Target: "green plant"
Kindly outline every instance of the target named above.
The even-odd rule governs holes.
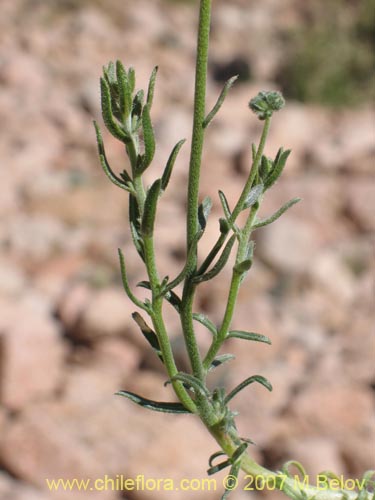
[[[138,284],[150,291],[151,298],[141,302],[133,292],[128,281],[124,256],[119,249],[119,254],[123,285],[130,300],[151,319],[152,328],[138,311],[133,313],[133,318],[148,341],[165,366],[170,383],[179,399],[178,403],[155,402],[124,390],[119,394],[146,408],[161,412],[194,414],[201,420],[220,446],[220,451],[210,458],[208,474],[212,474],[228,466],[234,482],[241,469],[250,475],[273,479],[275,486],[292,498],[304,500],[318,494],[322,500],[335,498],[352,499],[358,495],[348,491],[319,490],[302,482],[298,488],[289,470],[293,465],[305,476],[304,468],[297,462],[290,461],[278,472],[269,471],[255,462],[247,452],[251,440],[242,438],[238,435],[235,423],[236,412],[230,408],[231,401],[241,390],[253,383],[262,384],[267,390],[272,391],[271,383],[261,375],[252,375],[227,394],[222,387],[208,389],[207,376],[210,371],[232,359],[232,354],[218,354],[229,337],[270,344],[268,337],[255,333],[230,329],[239,289],[252,265],[254,246],[251,236],[254,230],[272,223],[300,199],[292,199],[267,219],[258,219],[257,215],[263,196],[274,184],[282,173],[291,151],[280,148],[274,160],[265,156],[264,149],[273,113],[281,109],[285,103],[279,92],[261,92],[249,102],[249,108],[265,123],[258,146],[252,145],[252,166],[238,202],[231,209],[223,191],[218,192],[224,215],[219,221],[218,240],[204,260],[198,258],[198,245],[206,226],[212,203],[208,197],[199,204],[199,184],[203,143],[206,129],[219,110],[236,77],[231,78],[225,85],[214,107],[208,114],[205,110],[207,67],[211,6],[211,0],[201,0],[198,35],[193,128],[187,198],[186,261],[181,272],[173,279],[158,276],[154,249],[154,222],[159,199],[167,188],[176,158],[185,140],[178,142],[171,153],[162,176],[145,190],[142,174],[151,166],[155,150],[155,140],[150,114],[153,101],[157,67],[152,72],[147,93],[135,90],[135,73],[133,67],[126,70],[121,62],[105,66],[101,84],[102,112],[105,125],[112,135],[124,143],[132,172],[123,171],[119,176],[112,170],[107,160],[99,126],[95,123],[100,160],[105,173],[114,184],[129,193],[129,220],[131,233],[135,247],[146,268],[148,279]],[[236,254],[225,312],[220,327],[215,326],[208,317],[193,310],[195,292],[200,283],[215,278],[224,267],[235,248]],[[186,347],[191,366],[191,373],[180,372],[177,368],[163,316],[163,301],[168,301],[179,314]],[[201,322],[212,334],[211,346],[203,357],[198,347],[194,327],[195,322]],[[364,488],[357,498],[361,500],[370,499],[370,493]],[[246,213],[246,220],[242,228],[238,224],[238,217],[242,211]],[[181,298],[174,290],[180,284],[184,284]],[[223,462],[213,466],[213,462],[222,455],[227,457]],[[364,476],[366,485],[371,485],[371,471]],[[222,497],[226,498],[230,490],[230,484]],[[333,478],[332,474],[326,472],[326,477]]]

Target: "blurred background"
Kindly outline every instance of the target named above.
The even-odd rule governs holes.
[[[161,401],[174,398],[170,389],[162,387],[167,377],[130,317],[134,309],[121,289],[116,248],[124,249],[133,285],[146,276],[130,244],[126,194],[108,182],[98,164],[92,119],[101,121],[98,82],[102,66],[117,58],[136,68],[138,88],[145,88],[154,65],[160,65],[152,116],[158,143],[154,164],[147,173],[149,183],[160,174],[173,145],[182,138],[190,138],[194,73],[194,58],[198,1],[163,0],[0,0],[0,500],[124,499],[220,499],[220,479],[217,493],[149,491],[115,492],[49,492],[44,480],[63,478],[135,477],[142,473],[146,478],[206,478],[207,459],[218,447],[194,418],[154,414],[112,395],[121,387]],[[316,473],[326,469],[355,478],[375,465],[373,247],[375,184],[373,168],[374,138],[374,0],[283,0],[215,0],[213,10],[207,106],[213,105],[227,77],[241,75],[207,133],[201,193],[213,197],[213,213],[199,252],[204,257],[216,239],[221,211],[217,191],[222,188],[232,205],[236,202],[250,167],[251,142],[258,142],[261,124],[246,106],[258,90],[282,89],[288,106],[274,117],[266,154],[273,157],[280,146],[293,149],[283,178],[265,199],[261,215],[267,216],[296,195],[304,199],[276,223],[256,232],[256,260],[240,295],[233,327],[269,335],[274,345],[255,345],[238,340],[227,347],[237,358],[229,368],[219,368],[211,380],[229,388],[255,372],[267,376],[274,386],[273,394],[252,386],[234,401],[241,435],[256,441],[250,452],[261,463],[276,470],[288,459],[301,460],[313,483]],[[168,192],[163,196],[157,221],[158,263],[162,274],[178,274],[184,258],[184,216],[189,144],[181,151]],[[195,307],[219,324],[223,311],[231,268],[201,289]],[[177,317],[167,307],[165,313],[179,367],[187,369]],[[104,132],[107,153],[116,172],[126,167],[122,145]],[[244,492],[240,485],[232,500],[277,496],[275,492]],[[201,349],[206,350],[209,339],[199,331]]]

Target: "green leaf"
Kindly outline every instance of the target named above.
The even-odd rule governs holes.
[[[154,91],[156,79],[158,68],[158,66],[155,66],[151,74],[151,76],[149,82],[147,97],[147,104],[150,110],[152,106],[153,101]]]
[[[132,105],[132,95],[131,86],[129,82],[127,73],[121,61],[117,60],[116,63],[116,72],[119,92],[120,108],[121,110],[123,123],[125,124],[129,117],[131,113]]]
[[[139,307],[145,310],[147,309],[142,301],[135,297],[130,288],[129,281],[128,283],[125,261],[124,256],[121,250],[122,249],[118,249],[122,281],[124,289],[127,295],[132,302]]]
[[[153,410],[158,412],[180,414],[187,414],[192,413],[184,407],[181,403],[165,402],[158,402],[147,399],[128,391],[122,390],[115,393],[117,395],[125,397],[129,399],[135,403],[145,408]]]
[[[229,459],[215,466],[211,467],[207,470],[207,474],[210,475],[212,475],[226,468],[227,467],[231,466],[231,462]]]
[[[229,232],[230,228],[230,224],[228,222],[225,218],[219,218],[219,224],[220,232],[225,235]]]
[[[208,196],[204,198],[204,199],[198,208],[198,219],[200,227],[203,232],[206,227],[207,223],[207,222],[212,206],[212,202],[211,198]]]
[[[132,114],[138,118],[141,117],[142,113],[144,97],[144,92],[143,90],[139,90],[135,95],[133,100],[132,109]]]
[[[211,270],[201,275],[194,277],[192,281],[195,283],[199,283],[210,280],[219,274],[226,264],[228,260],[234,243],[236,239],[236,235],[232,235],[223,250],[221,255],[216,263]]]
[[[242,456],[248,447],[248,443],[246,442],[244,443],[243,443],[238,447],[230,458],[230,460],[233,462],[231,463],[236,463]]]
[[[135,196],[131,195],[129,198],[129,213],[130,229],[134,245],[138,253],[144,262],[144,251],[142,238],[140,234],[141,229],[140,220],[140,214],[137,200]]]
[[[143,318],[138,312],[133,312],[132,317],[139,327],[144,336],[151,346],[156,353],[160,360],[164,363],[161,348],[156,333],[151,329]]]
[[[180,313],[181,307],[181,300],[176,293],[172,291],[169,291],[165,293],[165,298],[174,308],[178,313]],[[146,288],[144,289],[151,290],[151,287],[149,281],[141,281],[136,285],[139,287]]]
[[[264,155],[262,155],[261,162],[261,164],[259,168],[259,173],[260,177],[262,180],[263,181],[266,179],[273,167],[272,161]]]
[[[291,150],[284,151],[280,148],[277,155],[275,159],[273,168],[270,173],[265,180],[264,185],[265,190],[267,190],[277,181],[281,174],[285,166]]]
[[[226,452],[225,454],[223,451],[220,451],[216,452],[209,457],[209,459],[208,464],[209,462],[209,467],[212,467],[213,465],[213,461],[217,458],[221,456],[226,456]]]
[[[194,376],[183,372],[179,372],[168,381],[167,381],[165,385],[174,381],[179,381],[183,383],[187,387],[193,390],[194,393],[199,393],[206,398],[210,398],[210,393],[201,380]]]
[[[235,338],[247,340],[252,341],[260,342],[264,343],[271,344],[271,340],[266,336],[252,332],[249,332],[237,330],[233,330],[228,332],[228,334],[226,338]]]
[[[186,139],[183,139],[177,143],[173,149],[169,157],[165,168],[162,177],[162,183],[161,188],[163,191],[167,188],[171,175],[177,156],[182,146],[186,141]]]
[[[219,191],[219,196],[223,209],[226,220],[229,221],[231,218],[231,213],[227,199],[224,193],[220,190]]]
[[[144,153],[141,157],[141,161],[139,167],[139,172],[142,173],[148,168],[152,161],[155,153],[155,140],[154,133],[151,121],[150,112],[149,106],[146,104],[143,109],[142,118],[142,125],[144,145]]]
[[[286,203],[276,212],[271,216],[267,218],[258,220],[255,223],[252,227],[255,229],[271,224],[284,214],[287,210],[300,201],[301,201],[301,198],[294,198]]]
[[[224,401],[225,405],[226,404],[242,390],[252,383],[256,382],[262,385],[268,389],[270,391],[272,391],[272,386],[268,380],[264,377],[259,375],[255,375],[250,377],[245,380],[230,392],[226,397]]]
[[[233,269],[236,273],[241,274],[242,274],[246,272],[251,268],[252,264],[252,259],[246,259],[241,262],[235,265]]]
[[[106,79],[109,84],[113,85],[117,83],[116,76],[116,72],[114,63],[111,60],[106,68],[104,65],[103,69],[103,73]]]
[[[154,224],[155,220],[156,212],[157,201],[160,193],[161,187],[161,180],[157,179],[152,185],[150,189],[148,190],[144,206],[144,212],[142,220],[141,229],[142,235],[148,237],[152,236],[154,228]]]
[[[129,87],[131,94],[134,92],[135,88],[136,80],[135,71],[133,67],[130,67],[128,70],[128,75],[127,75],[129,86]]]
[[[216,368],[227,362],[232,360],[235,359],[235,356],[231,354],[222,354],[224,355],[220,355],[216,356],[212,362],[210,367],[209,367],[208,371],[211,371]]]
[[[115,120],[113,115],[111,97],[109,86],[107,82],[104,78],[100,78],[101,90],[101,102],[102,114],[104,122],[107,128],[112,135],[121,141],[125,143],[129,142],[130,138]]]
[[[203,128],[206,128],[210,123],[221,107],[223,103],[228,92],[238,78],[238,75],[231,77],[225,84],[221,93],[216,103],[213,108],[208,114],[204,120],[203,123]]]
[[[252,188],[246,198],[243,206],[243,210],[247,209],[254,205],[258,200],[261,195],[262,195],[264,187],[262,183],[260,183]]]
[[[201,313],[193,313],[192,318],[196,321],[200,323],[206,327],[213,335],[215,338],[217,335],[217,329],[214,323],[205,315]]]
[[[190,275],[191,272],[194,268],[195,258],[197,246],[199,240],[202,234],[202,231],[198,231],[195,235],[191,243],[186,259],[186,263],[183,269],[176,278],[172,281],[165,287],[165,291],[169,291],[177,286],[184,280],[186,276]]]
[[[103,170],[112,183],[124,190],[130,191],[128,184],[130,182],[131,184],[131,178],[126,182],[117,176],[113,171],[110,166],[106,156],[104,145],[101,133],[99,126],[96,121],[93,121],[96,133],[97,143],[99,155],[100,162],[102,166]]]

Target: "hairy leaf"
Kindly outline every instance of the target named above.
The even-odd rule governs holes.
[[[142,219],[141,229],[142,235],[147,237],[152,236],[153,232],[156,213],[156,207],[161,187],[161,180],[157,179],[152,185],[148,191],[145,202],[144,207],[144,213]]]
[[[147,97],[147,104],[149,108],[150,109],[151,109],[153,101],[154,92],[156,80],[156,78],[158,70],[158,66],[155,66],[151,74],[149,82]]]
[[[154,133],[151,121],[150,113],[150,109],[148,104],[146,104],[143,109],[142,120],[143,135],[145,150],[144,154],[141,161],[140,172],[142,172],[148,168],[152,161],[155,153],[155,140]]]
[[[260,342],[264,343],[271,344],[271,340],[266,336],[252,332],[249,332],[237,330],[233,330],[228,332],[228,334],[226,338],[235,338],[247,340],[252,341]]]
[[[197,321],[203,325],[216,337],[217,333],[217,329],[213,322],[205,315],[201,313],[193,313],[193,319]]]
[[[255,223],[252,227],[255,229],[271,224],[284,214],[287,210],[300,201],[301,201],[301,198],[294,198],[286,203],[277,211],[271,216],[267,218],[258,220]]]
[[[138,312],[133,312],[132,317],[139,327],[144,336],[156,353],[160,360],[164,363],[161,348],[156,333],[151,329],[143,318]]]
[[[111,96],[109,86],[107,82],[104,78],[100,78],[101,88],[101,102],[102,114],[104,122],[107,128],[112,135],[121,141],[125,143],[129,142],[129,137],[116,121],[113,115]]]
[[[216,368],[227,362],[232,360],[235,359],[235,356],[231,354],[223,354],[215,357],[211,364],[208,371],[211,371]]]
[[[132,107],[132,95],[131,86],[128,79],[128,75],[121,61],[118,60],[116,63],[116,72],[118,84],[120,105],[120,109],[122,114],[122,120],[125,125],[131,113]]]
[[[268,380],[264,377],[259,375],[255,375],[248,378],[241,383],[229,393],[226,397],[224,401],[225,403],[226,404],[242,390],[252,383],[256,382],[262,385],[268,389],[270,391],[272,391],[272,386]]]
[[[208,390],[202,382],[196,377],[187,373],[179,372],[168,381],[167,380],[166,384],[171,383],[174,381],[179,381],[183,383],[187,387],[193,390],[194,393],[199,393],[203,396],[209,398],[210,394]]]
[[[231,217],[231,213],[228,202],[224,193],[220,190],[219,191],[219,196],[223,209],[226,220],[229,221]]]
[[[249,193],[245,200],[243,207],[243,210],[249,208],[255,204],[258,200],[262,193],[263,193],[264,187],[262,183],[260,183],[252,188]]]
[[[211,198],[207,196],[204,199],[198,208],[198,219],[201,230],[203,230],[206,228],[207,222],[212,206],[212,202]]]
[[[203,122],[203,128],[206,128],[210,123],[221,107],[223,103],[228,92],[238,78],[238,75],[232,77],[226,82],[218,99],[212,110],[210,111],[206,117]]]
[[[115,393],[117,395],[125,397],[129,399],[135,403],[145,408],[153,410],[159,412],[168,413],[183,414],[187,414],[192,413],[184,407],[181,403],[165,402],[158,402],[144,398],[134,393],[122,390]]]
[[[264,184],[265,190],[270,188],[279,178],[286,164],[286,162],[291,151],[292,150],[288,150],[284,151],[280,148],[277,155],[275,159],[273,168],[267,177]]]
[[[130,176],[127,182],[125,182],[114,173],[110,166],[106,156],[104,145],[101,133],[99,126],[96,121],[93,121],[96,133],[97,143],[99,155],[100,162],[102,166],[103,170],[112,183],[121,188],[127,191],[130,191],[128,182],[131,182]]]
[[[221,255],[216,263],[211,270],[206,273],[197,276],[193,278],[193,283],[199,283],[210,280],[217,276],[224,267],[228,260],[234,243],[236,239],[236,235],[232,235],[223,250]]]
[[[177,156],[182,146],[186,141],[186,139],[183,139],[177,143],[173,149],[169,157],[165,168],[162,177],[162,181],[161,188],[163,191],[167,188],[171,175]]]

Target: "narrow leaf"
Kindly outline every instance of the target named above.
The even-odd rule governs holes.
[[[271,344],[271,340],[266,336],[252,332],[241,331],[237,330],[233,330],[228,332],[228,334],[226,338],[237,338],[252,341],[260,342],[264,343]]]
[[[118,60],[116,63],[116,71],[119,93],[120,107],[124,124],[127,120],[131,113],[132,105],[132,96],[131,87],[129,83],[128,76],[122,62]]]
[[[263,192],[264,187],[262,183],[260,183],[252,188],[249,193],[245,200],[243,207],[243,211],[244,210],[251,207],[252,206],[256,203]]]
[[[133,93],[135,89],[136,80],[135,71],[133,67],[130,67],[128,70],[128,76],[127,74],[130,91],[132,93]]]
[[[176,278],[172,281],[165,287],[165,291],[169,291],[176,287],[184,280],[186,276],[190,275],[191,272],[194,268],[195,258],[197,246],[199,240],[202,234],[202,231],[198,231],[194,237],[191,243],[186,259],[186,263],[183,269]]]
[[[253,226],[253,230],[270,224],[277,220],[280,217],[290,208],[301,200],[301,198],[294,198],[285,204],[276,212],[271,216],[267,218],[263,219],[257,220]]]
[[[230,458],[230,459],[232,463],[236,463],[242,456],[248,447],[248,443],[246,442],[244,443],[243,443],[238,447]]]
[[[237,486],[238,476],[240,469],[241,464],[238,460],[237,462],[233,463],[229,472],[229,474],[225,482],[226,488],[225,486],[225,491],[221,498],[221,500],[227,500],[232,492],[236,487]]]
[[[153,232],[156,213],[156,208],[158,197],[160,192],[161,184],[161,180],[157,179],[152,185],[147,194],[144,206],[144,212],[142,220],[141,229],[142,235],[148,237],[152,236]]]
[[[212,475],[222,470],[227,467],[231,466],[231,463],[229,459],[215,466],[211,467],[207,470],[207,474],[210,475]]]
[[[144,172],[151,163],[153,159],[155,152],[155,140],[150,114],[150,109],[148,103],[143,109],[142,119],[142,123],[143,135],[145,151],[142,160],[140,172]]]
[[[156,78],[158,70],[158,66],[155,66],[151,74],[151,76],[149,82],[147,98],[147,104],[149,108],[150,109],[151,109],[153,101]]]
[[[133,100],[132,109],[132,114],[137,117],[141,117],[143,106],[144,96],[144,92],[143,90],[139,90],[135,95]]]
[[[259,375],[255,375],[246,379],[228,394],[225,399],[224,402],[226,404],[242,390],[252,383],[256,382],[262,385],[268,389],[270,391],[272,391],[272,386],[268,380],[264,377]]]
[[[209,398],[210,394],[208,390],[200,380],[194,376],[183,372],[179,372],[168,381],[167,380],[166,384],[170,383],[174,381],[180,381],[186,386],[192,389],[194,393],[199,393],[203,396]]]
[[[121,188],[125,190],[129,191],[129,189],[124,181],[115,174],[111,168],[107,159],[101,132],[99,126],[96,121],[93,121],[96,133],[97,143],[100,161],[102,166],[103,170],[112,183]],[[130,176],[129,181],[131,182]]]
[[[138,203],[135,196],[131,195],[129,198],[129,213],[130,229],[132,237],[133,243],[140,257],[144,260],[144,255],[143,242],[140,233],[141,228],[140,225],[140,215],[139,210]]]
[[[231,218],[231,213],[227,199],[224,193],[220,190],[219,191],[219,196],[223,209],[226,220],[229,221]]]
[[[206,128],[210,123],[221,107],[223,103],[228,92],[238,77],[238,75],[231,77],[227,82],[226,82],[220,95],[216,103],[213,108],[208,114],[204,120],[203,123],[203,128]]]
[[[111,60],[106,68],[104,65],[103,69],[103,73],[106,79],[109,84],[116,84],[116,72],[114,63]]]
[[[219,274],[226,264],[228,260],[234,243],[236,239],[236,235],[232,235],[223,250],[221,255],[216,263],[212,268],[212,269],[203,275],[199,275],[193,278],[193,283],[199,283],[210,280]]]
[[[184,407],[181,403],[165,402],[158,402],[147,399],[128,391],[122,390],[115,393],[115,395],[123,396],[129,399],[135,403],[145,408],[153,410],[159,412],[168,413],[183,414],[187,414],[192,413]]]
[[[193,313],[193,316],[192,314],[194,320],[197,321],[203,325],[212,333],[215,338],[217,334],[217,329],[214,323],[205,315],[201,313]]]
[[[144,336],[156,353],[160,360],[164,363],[162,352],[160,346],[159,341],[155,332],[151,329],[143,318],[138,312],[133,312],[132,317],[139,327]]]
[[[143,309],[146,309],[144,303],[137,298],[135,296],[131,291],[127,276],[125,261],[124,256],[121,250],[122,249],[118,249],[122,281],[124,289],[127,295],[134,304]]]
[[[177,143],[173,149],[169,157],[165,168],[162,177],[162,182],[161,189],[164,190],[167,188],[171,175],[177,156],[182,146],[186,141],[186,139],[183,139]]]
[[[235,359],[235,356],[231,354],[222,354],[224,355],[219,355],[215,357],[210,366],[208,370],[209,371],[211,371],[216,368],[227,362],[232,360]]]
[[[262,155],[261,162],[261,164],[259,168],[259,175],[263,182],[267,177],[272,169],[272,161],[264,155]]]
[[[100,79],[101,89],[101,102],[102,114],[104,122],[107,128],[112,135],[117,138],[121,141],[125,143],[129,142],[129,137],[121,127],[117,124],[113,115],[111,99],[110,90],[107,81],[103,78]]]
[[[211,198],[207,196],[204,199],[198,208],[198,219],[200,227],[202,231],[206,228],[207,222],[212,206],[212,202]]]
[[[175,310],[179,313],[181,308],[181,300],[176,293],[172,291],[168,291],[165,295],[165,299],[173,306]],[[142,281],[136,284],[138,285],[136,286],[144,288],[151,291],[151,287],[149,281]]]
[[[285,166],[291,150],[283,151],[281,148],[278,153],[274,162],[274,166],[270,173],[267,177],[265,181],[265,190],[270,188],[279,178]]]
[[[219,451],[217,452],[216,452],[209,457],[209,462],[208,460],[209,466],[210,467],[214,466],[213,465],[213,461],[217,458],[221,456],[226,456],[226,455],[223,451]]]

